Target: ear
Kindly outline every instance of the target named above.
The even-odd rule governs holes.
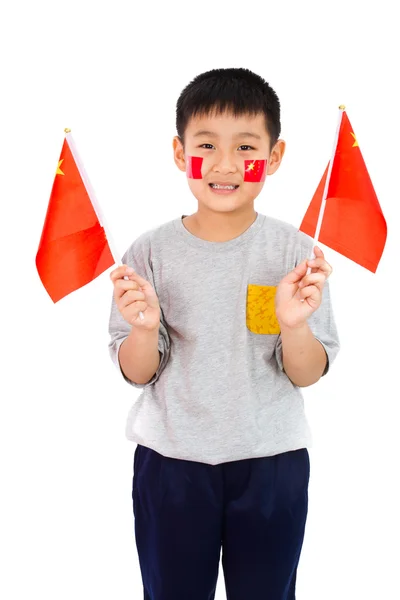
[[[267,175],[271,175],[276,172],[280,165],[286,148],[286,144],[284,140],[279,139],[276,143],[271,152],[268,163],[267,168]]]
[[[185,172],[186,170],[186,164],[184,152],[184,148],[180,137],[176,135],[173,139],[173,143],[174,159],[175,163],[180,170]]]

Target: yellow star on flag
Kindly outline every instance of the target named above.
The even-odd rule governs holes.
[[[358,147],[359,145],[355,135],[352,131],[351,134],[352,135],[354,139],[354,143],[352,147]]]
[[[56,175],[64,175],[64,174],[60,167],[61,167],[61,165],[64,160],[65,159],[61,159],[58,164],[57,170],[56,171]]]
[[[254,170],[255,166],[254,162],[253,162],[251,163],[250,163],[247,169],[249,171]]]

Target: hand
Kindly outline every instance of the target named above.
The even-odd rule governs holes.
[[[277,318],[281,326],[292,328],[300,327],[305,324],[307,320],[317,309],[320,305],[322,300],[322,293],[325,282],[332,272],[332,267],[325,261],[323,251],[315,246],[314,251],[316,259],[312,260],[305,260],[300,264],[290,273],[282,279],[278,287],[275,299],[275,310]],[[307,268],[311,266],[311,273],[307,275]]]
[[[131,325],[140,329],[149,331],[158,328],[160,323],[160,307],[158,298],[152,285],[140,276],[131,268],[124,265],[111,272],[110,277],[114,285],[114,298],[117,306],[124,319]],[[139,318],[139,312],[144,313],[144,321]],[[124,277],[130,278],[126,281]]]

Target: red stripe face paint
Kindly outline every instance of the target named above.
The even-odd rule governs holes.
[[[244,160],[244,182],[264,182],[266,178],[267,164],[267,159],[261,160]]]
[[[202,179],[202,175],[201,170],[203,161],[203,157],[198,157],[186,156],[186,173],[188,178],[195,179]]]

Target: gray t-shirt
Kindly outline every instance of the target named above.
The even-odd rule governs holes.
[[[274,309],[274,297],[277,285],[298,263],[311,255],[313,241],[290,224],[259,214],[253,224],[239,237],[225,242],[209,242],[196,237],[185,228],[181,217],[143,234],[134,242],[123,257],[123,261],[153,285],[161,305],[161,321],[159,333],[160,366],[151,381],[144,385],[132,383],[122,374],[118,359],[119,347],[130,331],[130,325],[122,318],[113,299],[109,329],[111,337],[109,346],[111,357],[125,379],[136,388],[143,388],[141,395],[134,403],[127,418],[126,435],[128,439],[152,449],[167,457],[190,460],[214,465],[225,462],[273,455],[310,446],[311,441],[301,390],[290,381],[283,369],[281,339]],[[314,335],[324,346],[328,359],[327,371],[340,347],[330,301],[329,286],[325,283],[322,304],[308,321]]]

